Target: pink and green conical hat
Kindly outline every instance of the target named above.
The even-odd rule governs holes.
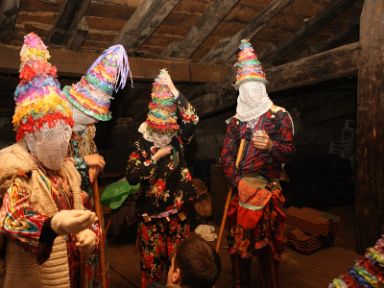
[[[172,136],[176,134],[179,128],[177,121],[176,110],[176,106],[174,98],[168,86],[162,83],[161,79],[168,74],[167,69],[161,69],[160,72],[153,83],[151,97],[151,101],[149,104],[149,111],[146,118],[145,122],[150,133],[154,133]]]
[[[239,47],[240,51],[238,55],[238,60],[234,66],[237,72],[236,79],[235,87],[238,89],[241,84],[250,81],[258,81],[263,83],[267,82],[261,63],[258,59],[251,44],[247,39],[242,39]]]
[[[57,68],[48,62],[50,55],[45,45],[38,35],[32,32],[24,37],[24,43],[20,52],[20,57],[21,61],[19,75],[20,81],[14,93],[14,97],[16,104],[15,110],[12,121],[16,132],[16,140],[19,141],[23,139],[26,133],[31,133],[39,129],[46,123],[52,128],[58,121],[63,121],[69,125],[73,126],[72,112],[60,89],[60,85],[57,79]]]
[[[112,117],[109,108],[113,92],[125,87],[128,75],[130,75],[132,83],[132,77],[127,55],[123,46],[119,44],[110,47],[103,52],[89,68],[80,81],[70,86],[65,86],[63,91],[68,100],[74,107],[92,118],[102,121],[109,121]]]

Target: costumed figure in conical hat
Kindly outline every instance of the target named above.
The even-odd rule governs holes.
[[[248,40],[242,40],[236,66],[237,71],[235,87],[240,91],[237,100],[236,115],[229,119],[226,133],[221,154],[221,162],[225,173],[236,193],[233,195],[227,216],[228,242],[232,262],[234,286],[240,287],[250,287],[250,258],[254,253],[259,257],[260,269],[258,276],[260,287],[277,287],[277,267],[283,248],[283,224],[285,216],[281,210],[284,200],[279,182],[283,165],[293,157],[295,151],[293,140],[293,125],[291,117],[285,109],[274,105],[266,91],[266,78],[260,62],[257,57],[251,44]],[[245,143],[239,165],[234,165],[241,140]]]
[[[99,121],[107,121],[113,118],[109,109],[113,93],[125,87],[128,74],[131,74],[127,55],[123,45],[114,45],[105,50],[95,61],[89,68],[80,81],[70,86],[64,86],[63,92],[71,106],[73,113],[74,125],[73,129],[74,133],[71,141],[72,155],[75,161],[75,165],[81,174],[83,179],[82,188],[92,196],[92,189],[90,183],[97,178],[98,173],[104,168],[105,163],[103,157],[97,154],[97,149],[94,142],[95,130],[95,123]]]
[[[14,94],[16,105],[13,122],[16,133],[17,143],[0,151],[0,193],[4,194],[3,203],[0,213],[0,229],[6,240],[6,271],[4,287],[76,287],[81,274],[78,263],[81,255],[86,256],[93,252],[100,231],[93,225],[97,220],[95,213],[84,209],[81,196],[81,178],[73,164],[72,160],[67,158],[73,123],[72,112],[63,95],[56,77],[56,68],[48,62],[50,55],[42,40],[33,32],[24,37],[24,44],[21,50],[20,82]]]
[[[98,154],[94,140],[96,129],[94,124],[98,121],[107,121],[113,118],[109,110],[112,94],[125,87],[128,74],[131,74],[127,55],[123,45],[114,45],[105,50],[94,62],[89,68],[80,81],[70,86],[65,86],[63,89],[64,94],[69,102],[73,112],[74,125],[70,149],[72,158],[74,159],[75,165],[82,177],[82,189],[87,192],[87,207],[93,211],[97,210],[99,203],[95,203],[95,197],[92,185],[97,178],[98,174],[103,170],[105,163],[104,158]],[[97,269],[104,269],[106,259],[104,259],[104,238],[99,242],[103,247],[99,247],[100,255],[93,254],[94,257],[89,257],[87,265],[87,271],[93,268],[91,280],[87,284],[88,287],[94,287],[105,286],[106,271],[97,271]],[[97,265],[98,261],[102,261],[102,265]],[[103,275],[104,278],[99,279],[98,275]],[[101,221],[103,215],[98,215]]]
[[[141,262],[141,287],[161,280],[163,269],[169,267],[171,257],[176,245],[189,235],[188,216],[185,209],[187,204],[194,199],[196,192],[191,181],[191,176],[184,158],[183,146],[191,140],[198,117],[193,107],[181,93],[175,87],[168,72],[163,69],[154,81],[149,108],[146,120],[140,126],[138,131],[143,135],[131,146],[126,173],[126,178],[130,184],[140,183],[141,188],[137,207],[139,218],[138,239]]]

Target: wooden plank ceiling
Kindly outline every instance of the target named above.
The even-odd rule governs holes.
[[[265,68],[272,69],[274,78],[270,82],[274,83],[275,91],[305,85],[329,79],[328,75],[316,75],[316,79],[299,81],[295,78],[289,79],[281,74],[301,65],[312,64],[311,56],[346,44],[357,43],[352,49],[358,49],[359,21],[363,0],[149,0],[2,0],[0,6],[0,69],[6,78],[10,72],[17,73],[17,51],[22,43],[24,35],[32,31],[38,33],[53,51],[53,61],[58,67],[59,74],[79,76],[100,52],[114,43],[121,43],[126,47],[132,63],[133,76],[136,80],[135,89],[126,93],[131,100],[133,108],[148,102],[148,95],[142,95],[143,91],[147,94],[150,89],[150,81],[155,76],[159,68],[168,67],[172,75],[196,104],[207,102],[210,94],[219,99],[230,90],[230,83],[234,80],[232,68],[240,39],[250,38]],[[352,69],[337,66],[329,73],[335,77],[356,74],[355,65],[347,62]],[[146,113],[127,112],[123,115],[132,116],[136,122]],[[201,113],[211,114],[212,106],[206,112],[202,103]],[[290,85],[280,85],[276,82],[282,78]],[[300,61],[287,67],[280,67],[286,63]],[[337,55],[329,55],[337,60],[340,50],[336,50]],[[343,51],[349,54],[347,46]],[[198,83],[212,83],[207,86]],[[10,52],[15,58],[9,58]]]

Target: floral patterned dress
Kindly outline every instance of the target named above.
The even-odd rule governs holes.
[[[134,143],[131,148],[126,171],[126,178],[130,184],[141,183],[141,190],[137,205],[139,218],[138,241],[141,257],[141,286],[145,288],[147,284],[160,281],[163,269],[169,267],[171,257],[174,252],[176,245],[189,235],[189,225],[186,219],[185,205],[189,202],[194,200],[196,193],[191,181],[191,176],[184,158],[183,145],[191,140],[198,118],[193,107],[181,94],[177,101],[180,130],[178,136],[173,138],[170,144],[173,148],[170,154],[161,159],[156,163],[151,158],[158,150],[153,143],[146,140],[142,137]]]

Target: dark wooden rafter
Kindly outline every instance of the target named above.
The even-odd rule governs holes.
[[[178,4],[180,0],[146,0],[138,7],[133,15],[129,19],[116,38],[114,43],[119,43],[124,45],[128,51],[134,50],[146,41],[160,25],[164,20],[172,11],[177,4]]]
[[[277,63],[283,59],[286,55],[288,50],[290,51],[299,45],[305,38],[314,33],[318,31],[341,13],[349,6],[352,5],[355,0],[332,0],[323,10],[316,15],[310,19],[294,34],[290,38],[285,41],[281,41],[277,48],[273,49],[273,47],[267,47],[259,53],[259,57],[265,65],[268,64],[272,65]]]
[[[49,35],[47,41],[48,45],[50,43],[54,44],[63,45],[63,44],[76,49],[79,44],[79,37],[85,38],[88,30],[85,24],[78,27],[89,6],[92,0],[65,0],[62,5],[61,9],[56,22]]]
[[[20,5],[20,0],[2,0],[0,4],[0,41],[5,41],[9,40],[12,36],[13,31],[16,23],[17,18]]]
[[[267,91],[270,93],[305,86],[343,77],[354,76],[357,74],[357,64],[359,52],[359,43],[352,43],[315,55],[303,58],[299,60],[282,65],[270,68],[265,71],[268,80]],[[237,96],[237,92],[229,85],[223,85],[222,90],[217,89],[213,89],[211,93],[207,93],[192,101],[201,116],[205,116],[219,113],[232,107],[236,104]]]
[[[130,57],[129,61],[134,79],[153,80],[159,72],[159,68],[167,68],[174,81],[180,81],[202,83],[206,83],[211,82],[216,83],[223,79],[224,75],[227,75],[231,68],[223,65],[210,65],[195,63],[185,60],[168,60],[144,58]],[[99,53],[91,52],[74,51],[50,48],[51,62],[56,65],[60,76],[81,76],[99,55]],[[19,69],[19,57],[20,47],[0,44],[0,72],[9,73],[16,73]]]
[[[360,19],[356,17],[357,18],[354,18],[350,24],[345,26],[346,27],[341,27],[341,30],[336,34],[330,37],[327,41],[321,42],[318,46],[311,48],[311,50],[312,54],[316,54],[339,46],[347,39],[354,35],[355,34],[357,34],[357,40],[358,38],[359,25]]]
[[[212,32],[216,27],[228,14],[239,1],[240,0],[214,0],[207,8],[204,13],[199,19],[195,26],[192,27],[187,34],[182,40],[173,42],[168,45],[163,51],[159,57],[163,57],[190,58],[193,54],[200,46],[204,41]]]
[[[355,199],[356,215],[356,224],[357,247],[359,252],[363,252],[367,247],[373,245],[383,232],[384,214],[384,169],[383,165],[384,161],[384,122],[384,80],[383,76],[384,56],[384,1],[378,0],[365,0],[360,21],[360,41],[361,49],[359,62],[358,83],[357,110],[356,153],[356,195]]]
[[[82,20],[71,34],[69,40],[68,38],[67,48],[71,49],[72,50],[78,50],[85,41],[87,37],[88,33],[88,26],[84,17]]]
[[[224,63],[236,53],[241,39],[247,38],[250,39],[252,38],[266,27],[267,27],[272,18],[282,12],[287,6],[291,4],[293,0],[273,0],[270,4],[263,9],[256,17],[242,29],[232,36],[223,39],[219,41],[217,45],[206,54],[200,62],[203,63]]]
[[[269,82],[267,88],[269,92],[275,92],[298,87],[306,86],[325,81],[343,77],[356,75],[357,71],[357,64],[359,52],[359,43],[352,43],[314,55],[292,62],[270,68],[265,71]]]

